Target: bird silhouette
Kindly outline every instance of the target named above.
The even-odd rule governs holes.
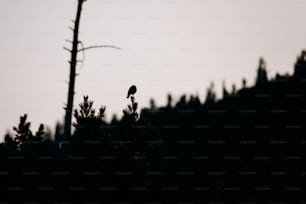
[[[128,91],[127,98],[131,97],[130,96],[130,95],[134,95],[136,93],[137,89],[135,85],[132,85],[129,89]]]

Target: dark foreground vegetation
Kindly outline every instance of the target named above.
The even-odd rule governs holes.
[[[101,107],[98,112],[93,110],[93,102],[86,96],[74,114],[76,131],[67,141],[63,141],[63,129],[58,125],[54,139],[45,134],[43,124],[33,135],[26,115],[21,117],[19,125],[14,127],[15,135],[6,135],[4,143],[0,145],[0,201],[6,201],[38,203],[185,203],[301,203],[305,201],[306,173],[305,159],[306,147],[305,127],[306,117],[306,53],[304,50],[297,60],[293,75],[277,75],[272,79],[267,78],[264,61],[260,60],[255,86],[247,87],[244,79],[242,89],[229,92],[224,88],[223,99],[217,100],[212,86],[208,90],[206,101],[202,104],[197,96],[183,96],[174,104],[169,94],[166,107],[155,107],[153,100],[151,107],[140,111],[134,95],[130,96],[130,103],[123,113],[121,120],[113,119],[109,124],[103,120],[105,107]]]

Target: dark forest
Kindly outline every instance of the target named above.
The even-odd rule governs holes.
[[[19,124],[13,128],[14,134],[6,134],[4,143],[0,144],[1,165],[0,170],[0,201],[56,203],[64,202],[77,203],[219,203],[231,203],[244,202],[249,203],[302,202],[305,194],[305,154],[306,74],[306,51],[302,51],[295,64],[293,75],[277,75],[272,79],[268,79],[264,60],[260,58],[254,87],[246,87],[246,81],[242,80],[243,87],[239,90],[227,91],[224,87],[222,99],[217,100],[213,88],[208,88],[205,102],[201,103],[198,96],[183,96],[175,103],[169,93],[167,106],[157,108],[151,100],[151,107],[138,110],[137,95],[136,89],[131,91],[128,96],[129,103],[119,119],[115,118],[110,122],[103,120],[106,107],[102,106],[97,112],[94,108],[95,104],[88,96],[84,96],[84,100],[74,111],[73,116],[75,129],[71,137],[64,139],[63,124],[58,124],[54,135],[47,134],[43,125],[34,133],[31,128],[26,114],[20,117]]]

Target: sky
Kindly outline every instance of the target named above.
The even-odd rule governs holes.
[[[149,98],[154,98],[157,105],[165,105],[167,93],[171,93],[176,100],[183,94],[197,94],[203,102],[210,82],[214,82],[217,95],[221,97],[222,80],[229,89],[234,83],[239,89],[243,77],[247,79],[247,85],[253,86],[259,58],[265,57],[269,79],[277,74],[292,73],[296,58],[306,46],[306,28],[303,21],[306,17],[306,1],[299,0],[136,0],[88,0],[84,3],[80,27],[80,39],[85,46],[98,45],[117,45],[121,50],[105,48],[88,50],[78,56],[85,62],[77,67],[76,91],[74,102],[75,109],[81,101],[84,94],[94,101],[94,108],[106,105],[106,118],[110,119],[115,112],[119,117],[129,102],[126,98],[127,90],[133,83],[139,88],[135,96],[141,107],[149,106]],[[0,7],[0,130],[0,139],[8,131],[14,132],[12,127],[18,125],[20,115],[27,113],[34,133],[41,122],[53,129],[57,121],[63,121],[65,104],[67,100],[70,54],[62,48],[72,46],[66,40],[72,40],[72,33],[69,27],[73,27],[72,20],[75,16],[77,0],[56,1],[52,0],[0,0]]]

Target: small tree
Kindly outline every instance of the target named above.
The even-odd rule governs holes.
[[[15,137],[14,139],[17,144],[18,149],[22,148],[22,145],[27,142],[38,142],[42,141],[44,133],[44,125],[42,124],[41,123],[38,129],[38,130],[35,135],[33,135],[31,130],[30,129],[31,123],[27,121],[27,114],[24,114],[24,115],[20,117],[19,125],[17,127],[13,127],[13,128],[16,133]]]
[[[215,103],[216,99],[216,94],[214,90],[214,83],[211,83],[209,88],[207,89],[207,93],[206,97],[205,104],[211,104]]]
[[[127,108],[123,110],[123,119],[121,119],[129,124],[134,124],[137,120],[139,116],[137,112],[138,104],[135,100],[135,97],[133,96],[130,97],[131,103],[132,104],[128,104]]]
[[[259,61],[259,65],[257,70],[256,85],[256,86],[260,86],[265,85],[268,81],[266,68],[266,64],[264,59],[262,58],[260,58]]]
[[[83,96],[83,101],[79,106],[80,109],[74,111],[74,116],[76,120],[76,124],[75,122],[74,125],[76,128],[77,134],[83,136],[87,135],[89,139],[90,138],[98,137],[101,132],[100,130],[103,124],[104,124],[103,120],[105,112],[106,107],[102,106],[99,110],[98,114],[96,116],[93,106],[93,101],[89,100],[88,96]]]

